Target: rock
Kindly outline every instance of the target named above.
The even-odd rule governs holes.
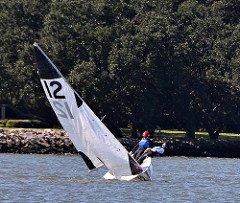
[[[13,152],[14,153],[35,153],[42,154],[51,153],[56,154],[77,153],[77,151],[73,145],[71,141],[67,135],[63,130],[45,129],[45,130],[26,129],[10,130],[0,129],[0,152],[5,153]],[[240,158],[240,141],[236,140],[210,140],[198,139],[192,140],[181,138],[165,138],[163,139],[159,139],[155,141],[156,145],[160,145],[164,142],[167,142],[166,153],[167,156],[191,156],[195,157],[197,156],[208,157],[212,156],[217,157],[229,157]],[[129,138],[122,138],[118,140],[130,151],[140,140]]]

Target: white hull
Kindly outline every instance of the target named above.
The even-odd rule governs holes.
[[[109,172],[106,173],[103,177],[104,179],[108,179],[108,180],[112,179],[116,179],[128,181],[135,180],[148,181],[152,180],[153,170],[151,162],[151,157],[147,157],[141,165],[141,166],[143,170],[143,172],[139,174],[135,175],[127,176],[123,176],[119,178],[117,178],[114,176]]]

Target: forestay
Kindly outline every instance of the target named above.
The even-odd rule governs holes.
[[[115,177],[119,178],[123,176],[138,174],[142,171],[141,166],[129,155],[127,150],[122,145],[112,134],[76,92],[71,87],[56,67],[36,43],[34,43],[34,46],[37,62],[38,71],[44,91],[57,117],[64,129],[66,131],[76,148],[82,156],[89,169],[96,168],[105,165]]]

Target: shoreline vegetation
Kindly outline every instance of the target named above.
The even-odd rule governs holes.
[[[198,157],[210,157],[233,158],[240,158],[240,135],[231,133],[220,133],[220,140],[215,140],[207,139],[207,133],[201,132],[196,133],[196,139],[188,139],[184,137],[185,131],[167,130],[156,131],[153,138],[156,145],[166,142],[167,143],[166,156],[175,156]],[[49,129],[17,128],[0,128],[0,153],[15,153],[26,154],[30,153],[43,154],[75,154],[77,151],[63,129]],[[129,151],[138,143],[139,139],[135,139],[128,137],[119,138],[119,140]]]
[[[206,129],[211,139],[218,139],[219,132],[240,132],[240,79],[239,75],[240,25],[239,1],[228,0],[218,1],[148,1],[144,0],[134,1],[106,1],[102,0],[84,1],[75,0],[69,1],[35,0],[36,1],[20,0],[11,1],[3,0],[0,3],[1,12],[0,57],[0,106],[2,113],[1,118],[20,118],[39,119],[47,123],[49,128],[58,124],[58,120],[47,101],[37,73],[36,62],[33,52],[33,42],[38,43],[63,74],[75,90],[84,100],[98,117],[105,117],[117,125],[126,127],[131,125],[133,129],[147,129],[151,131],[158,128],[163,129],[185,129],[189,138],[194,138],[196,129]],[[40,123],[34,122],[25,124],[35,127]],[[18,125],[10,121],[7,126]]]

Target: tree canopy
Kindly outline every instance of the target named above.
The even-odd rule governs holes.
[[[0,59],[0,103],[6,103],[18,111],[29,117],[37,117],[56,122],[54,115],[50,111],[38,78],[35,66],[32,43],[36,40],[74,87],[99,116],[107,115],[113,122],[122,127],[130,125],[134,128],[153,130],[157,128],[177,128],[187,130],[187,136],[194,137],[194,132],[200,128],[208,131],[211,138],[217,138],[220,131],[239,131],[239,103],[240,30],[239,0],[221,0],[217,1],[205,0],[163,0],[159,1],[147,0],[92,0],[88,1],[78,0],[67,1],[63,0],[18,0],[12,1],[3,0],[0,4],[0,42],[1,46]]]

